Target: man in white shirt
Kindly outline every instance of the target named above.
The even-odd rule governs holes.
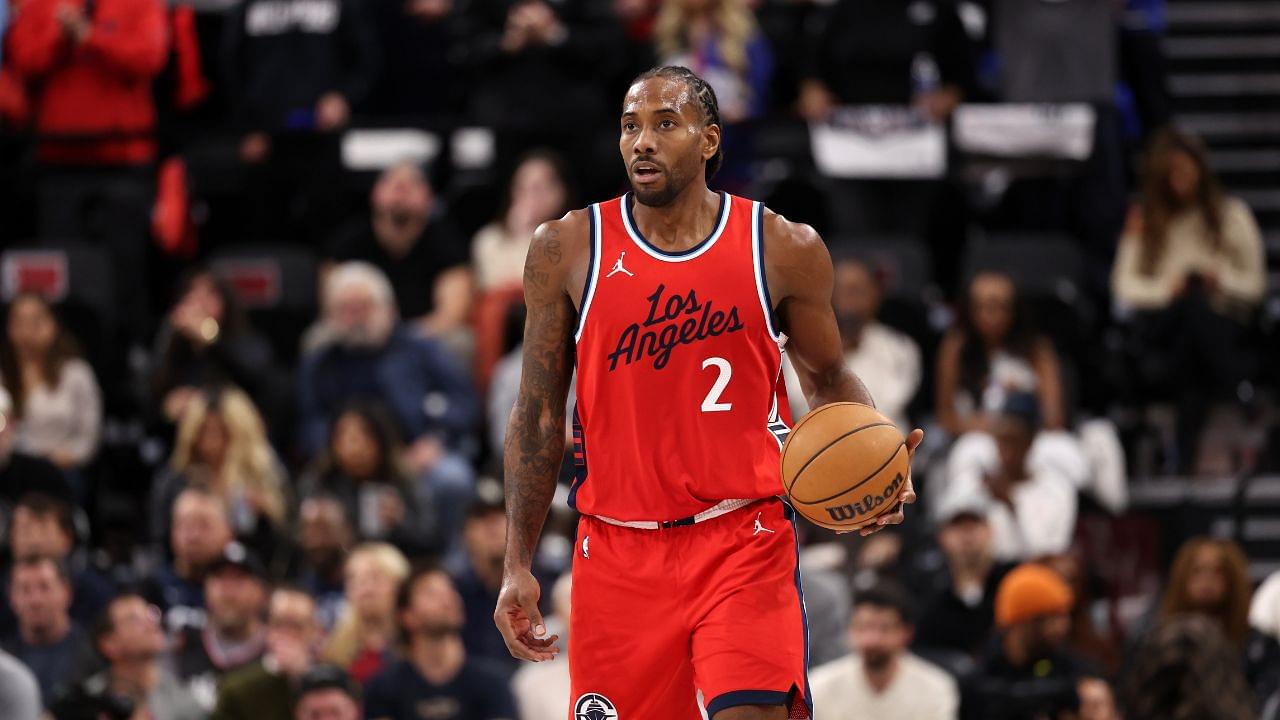
[[[913,635],[909,605],[904,591],[894,585],[883,584],[860,592],[855,598],[849,637],[854,653],[815,669],[809,679],[814,701],[814,720],[955,720],[958,715],[959,696],[955,681],[944,671],[907,651]]]

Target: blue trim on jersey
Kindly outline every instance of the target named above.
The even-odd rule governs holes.
[[[672,252],[663,250],[654,245],[644,236],[634,218],[631,207],[632,192],[625,193],[621,201],[622,207],[628,222],[636,237],[650,250],[659,255],[671,258],[681,258],[696,253],[714,239],[727,221],[726,217],[728,198],[728,193],[720,191],[720,203],[716,215],[716,221],[707,237],[694,246],[682,251]]]
[[[764,260],[765,255],[763,226],[764,208],[763,203],[757,203],[758,210],[754,214],[753,222],[755,226],[753,256],[759,278],[760,286],[764,297],[766,320],[770,334],[776,339],[781,336],[775,315],[774,308],[768,286]]]
[[[572,422],[574,446],[574,479],[571,485],[567,501],[568,505],[577,512],[576,497],[577,492],[586,481],[588,473],[585,442],[585,432],[580,420],[576,404],[574,405]]]
[[[774,705],[789,706],[791,692],[753,690],[727,692],[711,700],[706,709],[709,717],[713,718],[719,712],[729,708],[747,705]]]
[[[800,603],[804,633],[804,699],[811,719],[813,715],[813,698],[809,682],[808,671],[810,664],[809,624],[807,618],[807,609],[805,605],[802,578],[801,574],[799,549],[800,541],[795,509],[787,501],[783,500],[784,510],[784,517],[791,521],[796,545],[796,567],[794,575],[794,580]]]
[[[594,293],[594,285],[596,280],[597,244],[597,233],[598,229],[596,217],[598,210],[594,204],[587,207],[589,223],[589,251],[588,272],[578,310],[578,318],[575,324],[574,336],[575,344],[582,332],[586,318],[586,314],[590,307],[590,302]]]

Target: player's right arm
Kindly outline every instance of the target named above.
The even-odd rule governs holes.
[[[553,644],[557,636],[547,637],[538,605],[541,589],[531,573],[532,558],[554,493],[564,450],[565,405],[573,364],[574,327],[577,313],[568,287],[585,272],[589,227],[584,211],[573,211],[560,220],[544,223],[536,229],[525,263],[524,289],[527,314],[523,346],[522,373],[517,399],[509,421],[504,450],[504,477],[507,519],[507,540],[503,581],[494,618],[511,654],[516,658],[536,661],[551,659],[560,650]]]

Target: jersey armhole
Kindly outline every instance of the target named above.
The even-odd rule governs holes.
[[[575,343],[579,340],[585,326],[585,322],[592,302],[599,274],[599,267],[601,251],[601,233],[599,203],[588,206],[588,211],[590,240],[589,245],[589,258],[588,269],[574,335]]]
[[[764,204],[755,200],[752,204],[752,216],[751,229],[755,278],[758,295],[765,318],[768,331],[773,340],[781,345],[785,340],[779,330],[768,288],[764,259],[764,243],[763,222]]]

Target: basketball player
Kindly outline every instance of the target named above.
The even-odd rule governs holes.
[[[779,375],[784,341],[813,407],[844,400],[873,404],[865,386],[846,368],[832,303],[833,269],[826,247],[811,227],[789,221],[746,199],[708,190],[707,181],[722,163],[720,118],[715,93],[686,68],[664,67],[645,72],[630,87],[622,105],[620,148],[633,191],[542,225],[535,231],[524,274],[527,317],[521,385],[504,449],[508,527],[505,574],[494,618],[514,657],[536,661],[552,659],[559,649],[545,631],[530,563],[554,492],[563,450],[565,395],[576,363],[577,385],[573,435],[576,476],[568,500],[581,514],[574,554],[569,646],[573,720],[694,720],[699,717],[696,692],[701,689],[712,720],[765,720],[812,717],[806,677],[807,644],[793,512],[782,500],[779,454],[789,421]],[[860,530],[865,534],[903,519],[901,507]],[[912,452],[923,434],[916,429],[907,440]],[[916,499],[909,478],[901,500]]]

